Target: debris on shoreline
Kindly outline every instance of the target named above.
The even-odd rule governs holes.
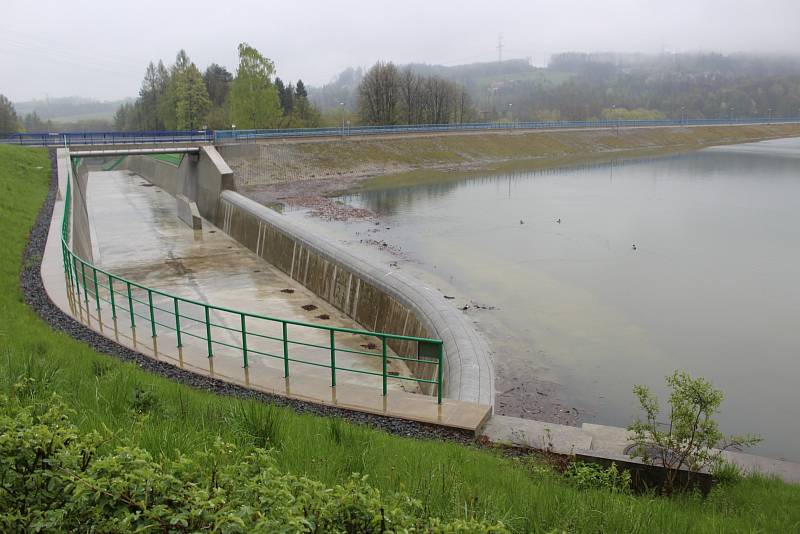
[[[289,197],[284,200],[285,203],[294,207],[304,208],[310,210],[310,215],[327,221],[336,221],[345,222],[353,220],[367,220],[375,218],[375,214],[371,211],[367,209],[354,207],[337,200],[332,199],[324,196],[314,195],[310,196]]]

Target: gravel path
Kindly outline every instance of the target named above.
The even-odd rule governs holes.
[[[150,358],[116,343],[86,327],[63,312],[51,302],[45,290],[41,276],[41,261],[45,247],[57,191],[57,171],[55,151],[51,149],[51,182],[48,194],[30,234],[24,256],[20,281],[25,301],[54,330],[61,331],[88,345],[98,352],[126,361],[134,363],[142,369],[194,388],[222,395],[245,399],[254,399],[290,408],[296,412],[332,417],[340,417],[354,423],[365,425],[396,435],[470,443],[475,442],[471,432],[369,414],[295,400],[256,391],[190,372]]]

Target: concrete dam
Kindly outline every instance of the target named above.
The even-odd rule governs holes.
[[[166,156],[168,148],[128,147],[105,150],[59,149],[59,200],[51,229],[67,224],[66,244],[75,258],[65,266],[52,265],[43,275],[52,300],[94,330],[149,357],[245,387],[322,404],[471,430],[493,441],[538,449],[546,439],[556,452],[638,465],[622,452],[630,438],[624,429],[585,423],[579,427],[491,414],[495,396],[494,358],[488,344],[470,320],[431,283],[357,255],[296,217],[289,217],[246,195],[224,154],[240,148],[187,145],[180,155]],[[740,465],[790,478],[800,474],[793,466],[736,453],[729,457]],[[441,351],[441,365],[436,367],[437,343]]]
[[[444,341],[444,397],[490,405],[493,398],[493,367],[487,344],[466,319],[431,289],[399,273],[386,271],[337,248],[334,244],[318,238],[303,228],[288,221],[278,213],[236,192],[233,173],[214,147],[204,146],[197,157],[188,156],[177,166],[142,155],[130,155],[117,167],[133,171],[178,198],[186,198],[195,203],[200,215],[213,223],[239,242],[369,330],[418,337],[436,337]],[[421,378],[432,379],[431,369],[408,362],[412,371]],[[388,344],[399,353],[409,354],[410,342],[392,340]],[[425,387],[427,393],[434,394],[432,387]]]

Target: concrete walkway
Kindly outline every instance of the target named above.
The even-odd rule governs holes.
[[[493,415],[488,421],[482,432],[485,438],[496,443],[501,443],[520,448],[531,448],[551,451],[555,453],[607,460],[617,461],[621,463],[641,463],[624,454],[626,447],[632,443],[629,432],[623,428],[584,423],[581,427],[575,427],[503,416]],[[769,476],[774,476],[790,483],[800,483],[800,464],[743,453],[725,451],[722,456],[726,461],[736,464],[745,472],[760,473]]]

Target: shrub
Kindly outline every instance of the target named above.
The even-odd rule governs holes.
[[[569,464],[563,475],[580,489],[604,489],[609,490],[615,493],[626,493],[630,492],[631,484],[631,474],[626,470],[619,470],[614,462],[610,467],[606,468],[596,464],[580,462],[574,462]]]
[[[155,461],[147,451],[134,447],[119,447],[107,453],[97,454],[103,439],[96,433],[82,436],[70,421],[69,413],[56,394],[45,403],[23,406],[0,396],[0,472],[0,532],[52,531],[141,532],[184,532],[210,530],[225,532],[438,532],[443,533],[508,532],[503,524],[471,520],[444,521],[424,515],[422,503],[403,494],[385,496],[369,485],[366,476],[352,475],[346,483],[327,488],[321,482],[279,471],[270,451],[259,447],[240,448],[218,440],[206,452]]]
[[[720,431],[714,417],[724,397],[721,391],[714,388],[711,383],[700,377],[692,378],[688,373],[676,371],[665,379],[671,391],[669,398],[669,421],[665,424],[657,423],[661,412],[658,399],[646,386],[636,385],[634,392],[646,417],[644,422],[638,418],[628,429],[634,433],[634,446],[632,456],[641,457],[645,463],[662,466],[667,470],[663,490],[668,494],[678,489],[688,489],[692,477],[687,476],[683,488],[676,488],[676,480],[681,469],[696,471],[715,466],[720,462],[722,451],[732,447],[749,447],[761,441],[760,437],[750,435],[725,437]]]
[[[159,408],[160,402],[154,391],[147,389],[143,389],[137,386],[133,389],[131,397],[131,409],[138,414],[146,414]]]

